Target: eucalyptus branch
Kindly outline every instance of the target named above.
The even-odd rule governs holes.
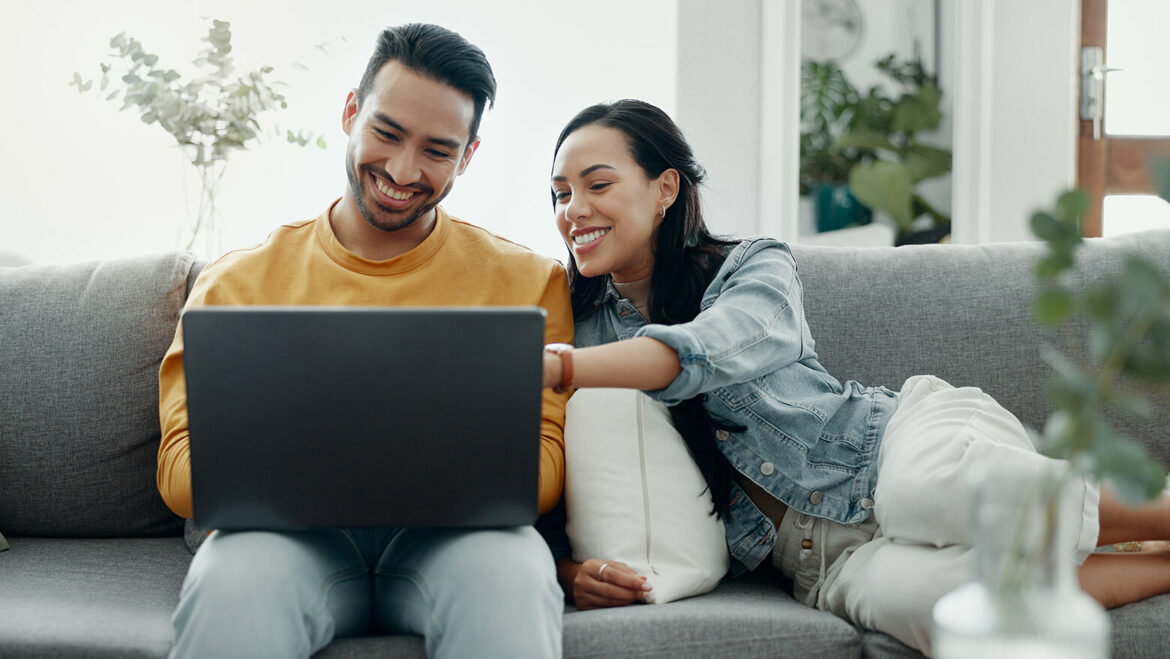
[[[1166,486],[1166,469],[1154,461],[1140,444],[1119,434],[1104,416],[1110,406],[1132,413],[1146,413],[1149,405],[1141,390],[1152,391],[1170,382],[1170,361],[1158,356],[1158,350],[1142,355],[1141,348],[1170,330],[1170,283],[1152,264],[1134,255],[1127,259],[1123,271],[1092,290],[1071,289],[1066,282],[1076,266],[1076,254],[1082,243],[1079,220],[1087,208],[1087,198],[1082,191],[1061,194],[1054,212],[1038,212],[1032,216],[1032,232],[1048,243],[1048,252],[1035,267],[1041,288],[1034,305],[1036,319],[1051,326],[1066,323],[1075,315],[1083,315],[1090,325],[1091,347],[1079,365],[1052,349],[1045,358],[1054,367],[1049,390],[1054,410],[1044,431],[1045,453],[1070,460],[1074,467],[1112,482],[1121,497],[1132,502],[1153,497]]]
[[[171,136],[188,161],[199,173],[202,189],[199,214],[193,225],[195,234],[214,222],[216,194],[230,154],[261,141],[265,132],[259,118],[288,106],[280,90],[286,84],[272,79],[273,67],[267,66],[237,74],[232,52],[230,23],[213,19],[207,33],[202,40],[206,45],[192,61],[195,72],[188,76],[160,65],[158,56],[147,51],[142,43],[123,32],[110,39],[111,56],[100,64],[100,80],[95,91],[95,83],[75,71],[72,83],[82,95],[93,90],[108,101],[122,100],[121,111],[133,108],[144,123],[157,125]],[[288,130],[288,142],[304,146],[313,143],[323,150],[326,146],[323,137],[310,132]],[[275,127],[270,134],[284,137]],[[195,243],[193,235],[187,249]]]

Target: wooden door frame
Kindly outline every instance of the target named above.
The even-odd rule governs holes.
[[[1090,207],[1083,220],[1082,231],[1086,237],[1102,236],[1103,200],[1107,194],[1152,194],[1153,186],[1148,167],[1151,156],[1170,154],[1170,138],[1111,136],[1106,133],[1102,124],[1100,139],[1093,139],[1093,122],[1079,119],[1079,108],[1072,108],[1078,115],[1077,176],[1078,183],[1089,195]],[[1081,47],[1101,47],[1107,58],[1107,12],[1108,0],[1082,0],[1081,27]],[[1107,80],[1104,80],[1101,100],[1103,112],[1107,112]],[[1080,75],[1080,49],[1077,55],[1078,61],[1077,70]]]

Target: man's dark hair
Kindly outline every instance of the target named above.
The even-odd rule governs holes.
[[[496,79],[483,51],[453,31],[433,24],[413,23],[384,29],[379,36],[375,50],[359,83],[357,97],[359,108],[373,86],[374,78],[384,65],[390,61],[398,61],[421,75],[450,86],[472,97],[475,107],[475,113],[470,127],[469,144],[476,139],[480,123],[485,107],[493,107],[496,90]]]

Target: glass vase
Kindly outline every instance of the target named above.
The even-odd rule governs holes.
[[[976,486],[973,507],[974,579],[941,598],[934,608],[933,655],[941,659],[1040,657],[1102,659],[1109,656],[1109,619],[1102,606],[1079,588],[1074,557],[1082,507],[1079,484],[1059,465],[1037,478],[1024,472],[988,474]]]

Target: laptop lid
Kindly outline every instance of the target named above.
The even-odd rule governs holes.
[[[508,526],[532,524],[537,515],[544,311],[536,307],[437,308],[282,307],[209,307],[187,310],[182,317],[188,402],[194,519],[201,527],[227,529],[290,529],[333,526]]]

